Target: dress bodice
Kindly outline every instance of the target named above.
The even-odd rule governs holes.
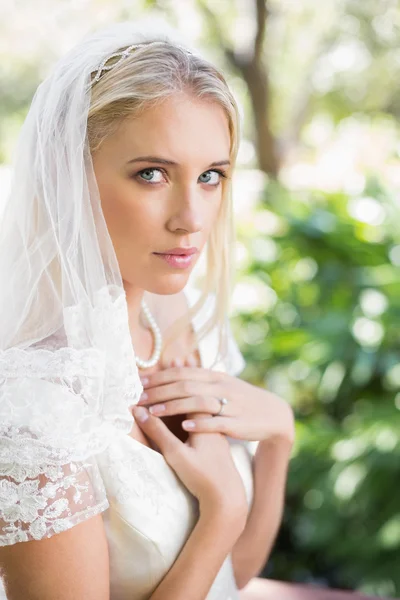
[[[98,462],[109,500],[109,508],[102,514],[109,546],[111,600],[144,600],[150,597],[179,555],[198,519],[198,502],[189,492],[166,462],[161,454],[128,436],[121,436],[120,440],[107,449],[99,458]],[[206,600],[234,600],[238,598],[230,557],[228,555]],[[231,449],[234,461],[243,479],[248,500],[251,501],[251,457],[244,445],[231,443]]]
[[[109,546],[110,566],[111,600],[147,600],[172,566],[185,544],[199,517],[197,500],[186,488],[160,453],[142,444],[130,436],[122,435],[119,439],[98,457],[98,463],[107,492],[110,507],[102,513]],[[243,481],[249,506],[252,500],[253,487],[252,476],[252,453],[250,445],[228,437],[233,458]],[[228,555],[219,572],[208,595],[206,600],[238,600],[238,595],[230,555]],[[202,366],[208,368],[213,363],[216,344],[216,336],[211,332],[197,344]],[[231,373],[240,371],[244,365],[242,357],[232,337],[230,341],[230,364],[229,369]],[[195,291],[186,291],[189,304],[195,303]],[[201,323],[199,319],[192,324],[196,333]],[[220,362],[215,368],[227,370]]]

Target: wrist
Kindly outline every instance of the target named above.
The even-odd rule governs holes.
[[[227,500],[220,500],[217,502],[204,504],[200,504],[200,515],[199,522],[211,526],[217,534],[221,534],[235,540],[240,536],[246,524],[247,514],[247,507],[237,507],[232,504],[228,504]]]
[[[254,463],[254,468],[257,470],[262,470],[265,468],[265,464],[279,464],[289,462],[293,448],[293,441],[284,435],[277,435],[265,439],[259,442],[253,459]]]
[[[255,456],[258,455],[266,454],[270,455],[275,454],[289,454],[290,456],[293,446],[293,440],[285,435],[277,434],[261,440],[258,444],[255,454]]]
[[[278,446],[290,448],[293,446],[295,439],[295,419],[293,410],[287,402],[282,402],[281,409],[278,419],[278,427],[271,434],[271,430],[268,431],[265,438],[259,442],[265,447]]]

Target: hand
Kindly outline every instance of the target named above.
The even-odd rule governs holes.
[[[294,419],[292,410],[288,403],[273,393],[252,385],[242,380],[221,372],[195,367],[175,367],[162,370],[142,378],[144,392],[138,404],[148,406],[151,413],[158,416],[198,413],[205,413],[211,415],[193,419],[194,427],[187,427],[188,420],[181,424],[186,431],[207,432],[217,432],[239,439],[257,441],[281,439],[293,443],[294,437]],[[214,416],[220,409],[221,404],[217,398],[226,398],[228,402],[221,416]]]
[[[217,433],[213,434],[190,433],[187,441],[183,442],[170,431],[160,418],[151,415],[146,408],[135,405],[132,410],[133,417],[145,435],[153,441],[159,448],[166,461],[193,495],[198,498],[201,512],[204,508],[205,513],[214,512],[224,512],[228,514],[230,525],[234,525],[236,521],[244,524],[248,509],[244,486],[233,460],[229,443],[223,435]]]

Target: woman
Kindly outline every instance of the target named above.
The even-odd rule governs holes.
[[[221,72],[181,41],[162,21],[118,24],[83,41],[57,64],[55,70],[39,87],[20,136],[11,195],[2,220],[0,256],[1,314],[6,316],[0,327],[0,437],[0,561],[8,599],[113,599],[238,599],[238,591],[262,568],[275,537],[281,516],[287,465],[293,440],[293,416],[286,402],[237,378],[243,362],[225,317],[229,295],[231,230],[230,182],[238,145],[238,110]],[[203,250],[207,253],[207,266],[200,293],[186,284]],[[259,441],[251,466],[247,441]],[[181,422],[188,416],[195,427]]]

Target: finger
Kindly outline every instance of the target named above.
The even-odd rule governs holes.
[[[165,368],[163,369],[178,367],[176,368],[185,367],[196,367],[197,363],[196,359],[193,354],[190,354],[190,355],[182,359],[183,358],[176,358],[168,361],[162,362],[162,368]]]
[[[162,453],[166,458],[179,452],[181,452],[184,445],[182,441],[170,431],[163,421],[159,418],[150,414],[148,410],[144,407],[132,406],[132,414],[135,420],[145,434],[157,444]]]
[[[174,415],[200,412],[204,413],[215,414],[220,410],[220,403],[218,399],[212,396],[195,396],[193,397],[173,399],[165,403],[150,405],[149,412],[157,416],[170,416]]]
[[[227,416],[220,417],[216,416],[216,417],[196,419],[190,420],[186,420],[182,422],[182,428],[187,431],[199,433],[216,432],[222,433],[234,437],[233,433],[232,422],[233,421],[232,417],[225,417]]]
[[[185,361],[180,358],[175,358],[173,359],[167,359],[169,360],[163,359],[161,361],[161,367],[163,370],[172,368],[177,367],[179,368],[185,366]],[[147,379],[148,375],[144,375],[144,379]]]
[[[225,435],[217,431],[213,432],[207,431],[200,431],[199,427],[199,431],[193,430],[195,431],[189,430],[188,433],[188,441],[190,446],[195,449],[201,451],[207,451],[210,445],[210,436],[214,437],[219,439],[219,443],[222,443],[224,439],[228,445],[228,442]],[[194,413],[191,418],[197,422],[204,420],[210,420],[210,418],[207,414],[203,413]]]
[[[212,383],[216,383],[222,380],[225,375],[221,372],[215,371],[210,369],[206,369],[199,367],[178,367],[174,367],[161,370],[141,378],[142,384],[146,389],[178,381],[186,381],[190,380],[199,381],[207,381]]]
[[[138,404],[147,406],[150,405],[163,402],[167,402],[179,398],[186,398],[194,396],[215,396],[213,385],[208,382],[184,381],[179,381],[150,388],[146,388],[142,394],[138,403]]]
[[[197,366],[197,362],[196,357],[192,354],[191,354],[186,358],[185,365],[189,367],[195,367]]]

